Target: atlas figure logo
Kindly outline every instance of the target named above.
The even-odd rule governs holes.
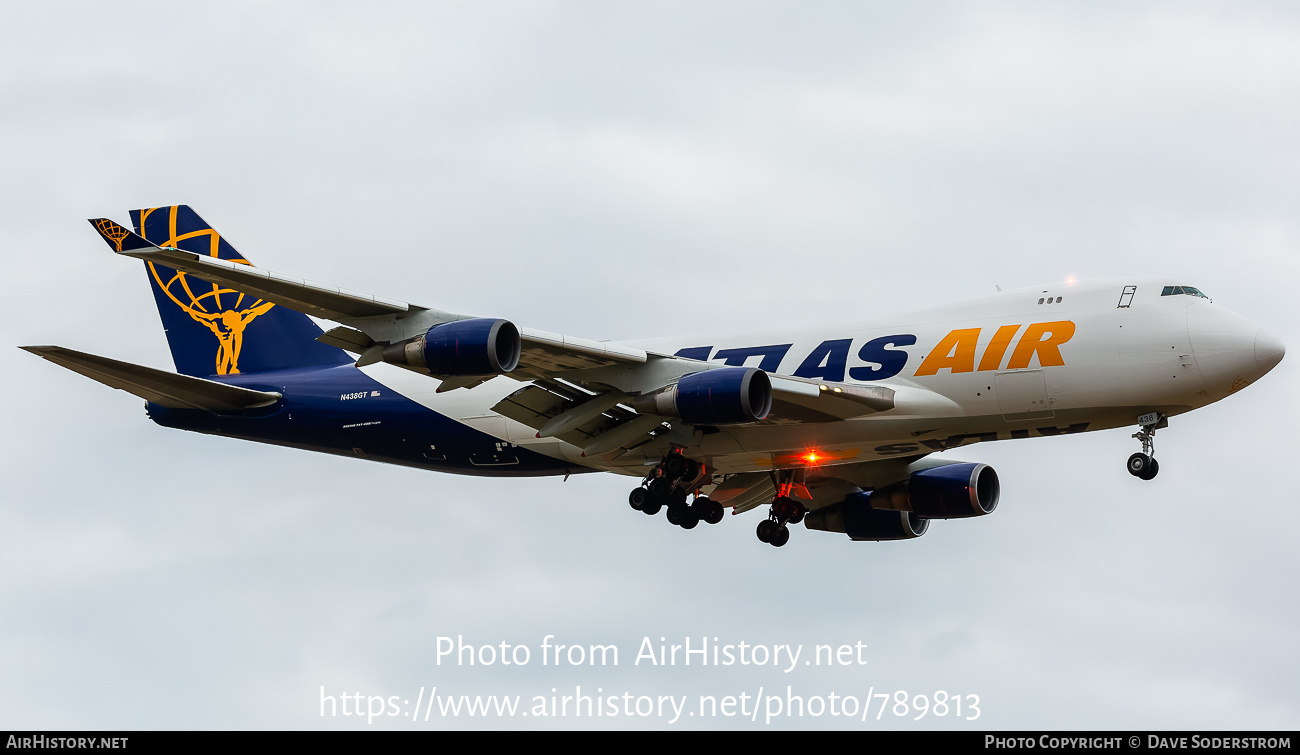
[[[195,322],[205,326],[218,341],[213,374],[222,375],[239,374],[239,360],[247,327],[255,319],[275,307],[275,303],[251,297],[233,289],[197,279],[191,281],[185,273],[147,261],[146,265],[151,279],[158,290]],[[212,257],[243,265],[252,265],[222,241],[217,231],[209,227],[190,230],[178,229],[178,206],[140,210],[138,224],[145,232],[145,237],[160,247],[186,248],[191,251],[203,250]],[[158,240],[159,230],[165,228],[166,239]],[[166,212],[166,216],[150,218],[160,210]],[[156,221],[166,219],[166,226]]]
[[[210,283],[211,289],[196,295],[185,274],[159,266],[150,262],[148,266],[151,276],[161,290],[192,319],[208,328],[218,341],[215,369],[216,375],[239,374],[238,363],[246,328],[257,317],[275,307],[274,303],[256,299],[251,306],[241,309],[245,294]],[[222,295],[234,300],[230,308],[223,308]],[[172,274],[165,283],[161,270]]]

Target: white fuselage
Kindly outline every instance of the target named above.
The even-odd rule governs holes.
[[[653,353],[752,367],[834,384],[887,386],[895,392],[895,408],[848,420],[819,422],[774,420],[674,438],[673,443],[723,474],[812,464],[823,467],[888,458],[909,458],[978,441],[1055,435],[1133,425],[1143,413],[1174,415],[1217,401],[1257,380],[1282,358],[1284,347],[1251,323],[1204,298],[1186,294],[1162,295],[1177,280],[1132,278],[1009,291],[976,300],[853,324],[788,331],[654,339],[627,343]],[[388,365],[378,364],[364,369],[377,380],[432,409],[499,438],[551,456],[610,471],[642,474],[646,464],[658,463],[660,451],[625,453],[615,458],[583,458],[581,449],[553,438],[539,439],[535,430],[491,412],[491,407],[522,384],[504,375],[472,389],[436,394],[436,380]]]

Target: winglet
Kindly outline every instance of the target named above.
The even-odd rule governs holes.
[[[115,252],[122,253],[126,251],[144,248],[154,248],[154,245],[132,231],[107,218],[87,219],[101,236]]]

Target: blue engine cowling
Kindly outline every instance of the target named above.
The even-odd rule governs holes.
[[[638,413],[681,418],[689,424],[708,425],[729,425],[753,422],[765,419],[772,406],[772,391],[770,379],[764,371],[750,367],[724,367],[691,374],[680,378],[676,384],[636,398],[631,404]]]
[[[676,383],[675,404],[678,416],[690,424],[719,425],[747,423],[764,419],[770,411],[772,403],[772,392],[770,380],[765,372],[756,368],[733,367],[706,371],[685,376]]]
[[[871,506],[871,493],[857,493],[847,496],[841,503],[808,513],[805,518],[806,526],[811,529],[845,533],[852,539],[858,541],[886,541],[912,539],[923,535],[929,527],[929,520],[911,512],[879,510]]]
[[[422,336],[388,346],[383,351],[385,361],[427,369],[434,375],[453,376],[490,375],[508,373],[517,367],[521,353],[521,339],[517,327],[505,319],[478,318],[445,323],[433,326]]]
[[[974,463],[955,463],[917,471],[901,482],[869,492],[852,493],[839,503],[809,512],[806,516],[806,526],[811,529],[847,533],[851,539],[879,541],[911,539],[925,534],[930,519],[962,518],[985,515],[996,509],[1000,494],[1000,483],[992,466]]]
[[[970,463],[955,463],[914,472],[907,480],[871,492],[870,505],[875,509],[910,512],[928,519],[964,518],[989,514],[996,508],[1000,494],[1000,484],[995,470],[986,464]]]

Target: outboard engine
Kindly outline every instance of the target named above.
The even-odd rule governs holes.
[[[931,519],[962,518],[985,515],[996,509],[1000,494],[1000,483],[992,466],[975,463],[956,463],[920,470],[910,475],[908,479],[874,491],[853,493],[839,503],[809,512],[805,519],[807,528],[848,534],[851,539],[880,541],[912,539],[924,535]]]
[[[964,518],[989,514],[996,509],[1000,494],[1000,485],[997,474],[990,465],[976,463],[956,463],[922,470],[914,473],[906,480],[872,492],[870,502],[872,508],[911,512],[929,519]]]

